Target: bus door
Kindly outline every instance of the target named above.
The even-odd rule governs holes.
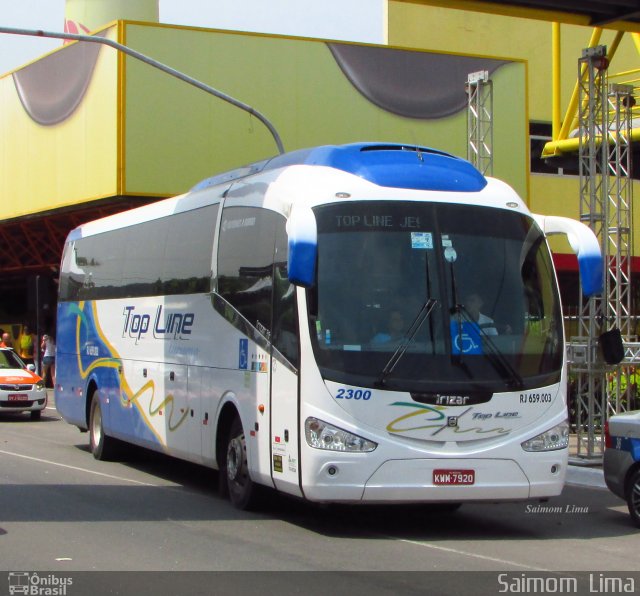
[[[297,353],[297,344],[285,332],[295,328],[295,295],[286,272],[287,250],[286,219],[281,215],[268,209],[234,204],[233,192],[226,197],[221,219],[218,254],[217,279],[218,294],[228,303],[229,316],[224,312],[225,306],[220,304],[223,315],[239,333],[237,352],[224,354],[233,360],[238,368],[233,377],[220,382],[222,392],[232,390],[241,402],[252,405],[246,410],[244,424],[248,438],[249,467],[256,479],[267,484],[271,478],[279,490],[296,493],[298,482],[298,409],[296,368],[284,354]],[[245,201],[248,190],[238,185],[240,200]]]
[[[295,287],[289,282],[287,274],[287,237],[283,219],[276,227],[276,238],[274,254],[273,291],[273,307],[271,369],[271,471],[274,484],[278,490],[295,495],[302,496],[300,488],[299,407],[299,387],[298,383],[299,341],[295,295]]]

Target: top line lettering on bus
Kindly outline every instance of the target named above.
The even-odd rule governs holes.
[[[165,312],[164,318],[162,315],[163,306],[159,305],[156,310],[152,331],[154,338],[163,339],[187,339],[184,337],[192,334],[192,328],[195,318],[195,314],[191,312],[182,313],[180,312]],[[151,315],[147,313],[139,313],[135,312],[135,306],[125,306],[123,313],[124,321],[122,336],[128,336],[135,339],[137,343],[141,338],[147,334],[150,328],[151,319]]]

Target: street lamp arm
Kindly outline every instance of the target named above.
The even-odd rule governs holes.
[[[250,106],[202,82],[127,46],[106,38],[90,35],[66,33],[4,27],[0,27],[0,33],[38,37],[53,38],[103,44],[111,47],[143,62],[235,106],[247,112],[263,123],[272,135],[280,155],[285,152],[280,136],[271,122],[262,114]]]

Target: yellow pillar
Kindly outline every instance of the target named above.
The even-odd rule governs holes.
[[[561,34],[560,23],[554,22],[552,25],[552,139],[556,141],[559,137],[561,125]]]

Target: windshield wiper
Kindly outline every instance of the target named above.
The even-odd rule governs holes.
[[[488,333],[473,319],[463,304],[457,304],[455,308],[456,312],[463,315],[464,319],[475,326],[479,332],[483,340],[485,345],[489,348],[489,352],[481,351],[493,366],[496,371],[500,373],[503,378],[509,381],[508,385],[515,388],[522,388],[524,384],[523,379],[517,371],[505,356],[495,344]]]
[[[457,329],[459,345],[462,346],[462,318],[475,325],[485,343],[492,353],[482,352],[492,365],[496,371],[500,373],[503,378],[509,381],[508,385],[517,388],[521,388],[524,384],[522,378],[486,332],[471,316],[463,304],[458,302],[457,287],[454,266],[454,259],[450,260],[453,307],[450,310],[451,314],[457,315]],[[462,356],[462,350],[454,357],[452,348],[452,361],[460,366],[470,376],[472,376],[469,368],[463,363]]]
[[[384,386],[386,379],[393,371],[395,367],[405,353],[410,343],[437,303],[437,299],[429,298],[422,306],[411,325],[409,327],[400,341],[397,348],[390,358],[381,372],[379,377],[375,383],[376,386]]]

